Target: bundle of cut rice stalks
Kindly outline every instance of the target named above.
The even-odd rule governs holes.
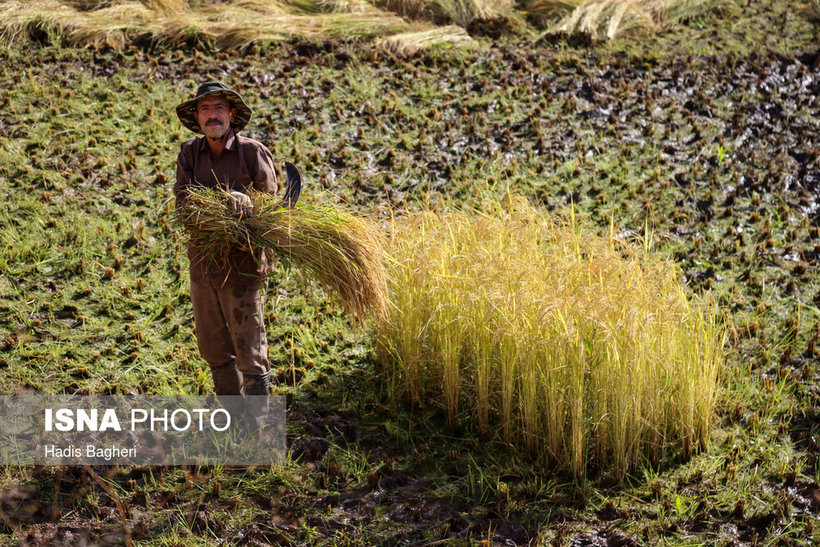
[[[470,48],[475,48],[479,44],[467,32],[464,28],[454,25],[450,25],[425,31],[400,33],[377,40],[377,45],[402,56],[411,56],[419,51],[428,49],[439,45]]]
[[[221,190],[198,189],[189,193],[186,205],[178,214],[179,220],[187,231],[190,243],[205,253],[206,257],[216,264],[225,261],[231,249],[246,248],[256,255],[263,249],[270,249],[281,259],[308,274],[321,285],[337,295],[346,309],[361,319],[370,313],[377,319],[384,317],[387,308],[386,281],[381,235],[377,226],[367,220],[331,206],[298,203],[291,209],[282,206],[281,201],[261,192],[249,194],[253,203],[252,215],[232,215],[229,194]]]

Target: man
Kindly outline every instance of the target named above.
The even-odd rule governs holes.
[[[270,258],[264,253],[255,257],[246,250],[236,249],[231,251],[225,267],[218,267],[210,263],[195,249],[189,247],[191,294],[199,353],[210,367],[217,395],[269,395],[269,377],[268,348],[263,316],[264,276],[270,272]],[[183,143],[178,158],[177,175],[174,191],[178,208],[184,207],[188,190],[194,187],[220,188],[229,190],[233,199],[232,208],[236,214],[252,214],[252,205],[247,193],[250,189],[275,193],[277,188],[272,155],[262,143],[236,134],[248,123],[252,113],[239,94],[218,81],[201,84],[194,98],[179,105],[176,110],[181,123],[190,130],[202,134]]]

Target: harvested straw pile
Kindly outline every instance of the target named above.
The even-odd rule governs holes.
[[[421,51],[437,46],[449,46],[467,48],[474,48],[478,45],[463,28],[455,25],[450,25],[445,27],[419,32],[398,33],[376,41],[376,45],[402,56],[409,56]]]
[[[396,219],[388,246],[390,307],[387,320],[377,325],[383,362],[390,372],[395,397],[419,405],[441,406],[452,423],[469,422],[478,433],[521,445],[547,465],[561,467],[578,478],[594,470],[620,480],[642,462],[657,462],[690,454],[707,441],[717,393],[717,378],[723,362],[723,332],[714,307],[689,298],[683,289],[676,266],[643,246],[617,238],[613,229],[608,238],[586,232],[574,217],[549,218],[522,201],[484,203],[482,213],[458,210],[416,213]]]
[[[570,36],[583,35],[595,41],[603,39],[611,40],[623,34],[640,30],[658,32],[685,17],[691,17],[717,4],[714,0],[526,0],[523,4],[525,12],[531,15],[553,18],[562,12],[566,13],[565,17],[549,30],[547,34],[556,34]]]
[[[417,28],[391,12],[379,9],[364,0],[304,0],[291,2],[284,0],[244,0],[196,5],[183,0],[73,0],[40,0],[33,2],[18,0],[0,1],[0,39],[16,40],[37,29],[55,31],[68,43],[79,45],[107,46],[120,48],[131,42],[174,45],[207,44],[218,48],[243,49],[255,44],[273,43],[296,36],[311,39],[353,37],[373,37],[412,30]]]
[[[383,254],[380,233],[377,227],[363,219],[330,206],[297,204],[293,209],[281,208],[278,201],[263,193],[250,193],[253,204],[253,214],[246,217],[234,216],[229,209],[229,197],[226,192],[202,189],[190,193],[185,208],[177,214],[192,244],[203,251],[216,263],[224,259],[230,248],[245,247],[256,253],[263,249],[270,249],[281,259],[306,272],[323,286],[337,295],[346,309],[362,319],[369,313],[378,319],[384,316],[387,308],[385,271],[382,261]]]
[[[457,25],[467,28],[477,23],[494,21],[501,22],[515,17],[513,2],[509,0],[432,0],[430,3],[432,8],[437,15]]]

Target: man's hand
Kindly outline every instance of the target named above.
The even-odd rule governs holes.
[[[233,215],[246,217],[251,215],[253,206],[249,196],[239,191],[230,191],[231,198],[230,203],[231,211]]]

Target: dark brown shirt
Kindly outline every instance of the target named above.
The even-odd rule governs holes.
[[[276,178],[271,152],[262,144],[255,140],[237,135],[231,129],[222,152],[218,157],[214,157],[205,137],[195,137],[183,143],[178,157],[177,174],[174,190],[177,208],[183,206],[188,189],[196,186],[240,191],[246,193],[251,189],[275,194],[277,190]],[[251,253],[237,249],[230,252],[226,267],[216,267],[190,246],[188,250],[191,277],[198,281],[206,281],[215,286],[221,286],[225,281],[242,284],[255,282],[258,277],[270,273],[271,259],[265,252],[255,260]]]

